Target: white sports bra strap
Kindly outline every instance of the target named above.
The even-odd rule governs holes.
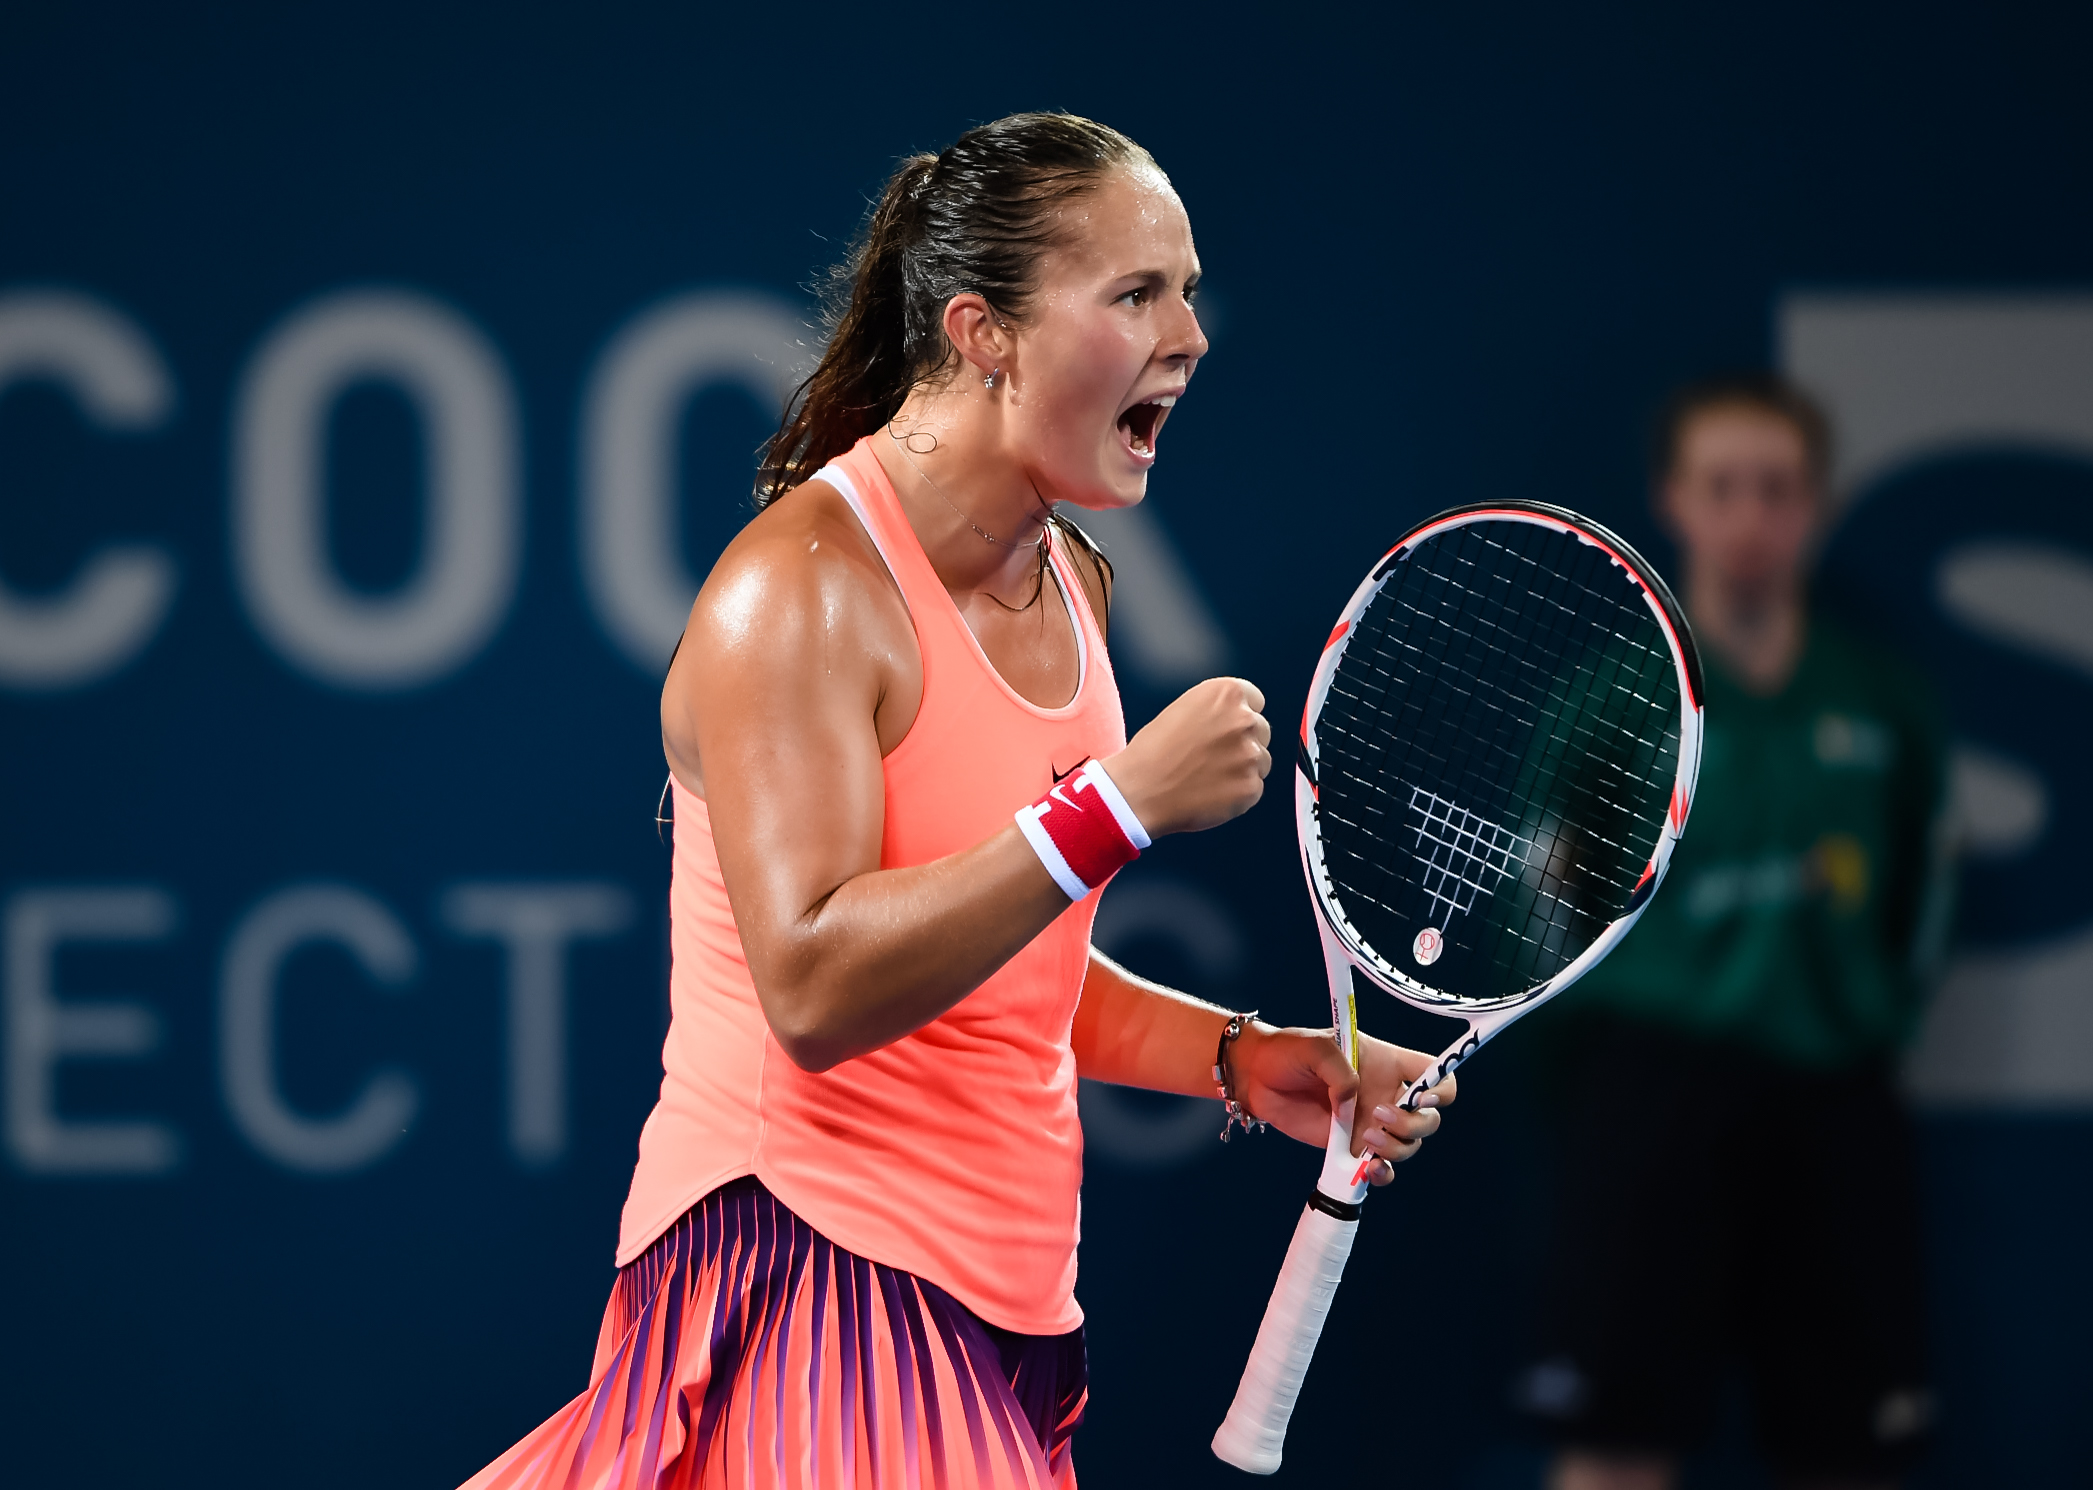
[[[849,474],[841,465],[832,462],[819,469],[810,479],[825,481],[841,494],[874,545],[901,595],[906,609],[908,605],[907,591],[876,526],[871,519],[864,498]]]
[[[832,462],[819,469],[810,479],[823,481],[835,488],[844,498],[856,516],[898,584],[899,578],[877,528],[870,518],[864,499],[849,474],[841,465]]]
[[[864,498],[849,473],[837,463],[832,462],[821,467],[810,479],[825,481],[841,494],[874,544],[907,605],[907,592],[876,526],[871,520]],[[1073,580],[1064,572],[1064,562],[1056,544],[1049,538],[1049,572],[1062,596],[1064,608],[1073,629],[1078,658],[1076,696],[1080,697],[1087,678],[1088,662],[1085,628],[1076,612],[1077,600]]]

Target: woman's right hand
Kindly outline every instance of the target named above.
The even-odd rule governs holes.
[[[1102,762],[1150,837],[1211,828],[1241,815],[1259,800],[1272,763],[1270,725],[1260,712],[1265,698],[1253,684],[1238,678],[1214,678],[1190,688],[1139,732],[1125,750]]]

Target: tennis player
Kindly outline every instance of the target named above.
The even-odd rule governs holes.
[[[829,345],[765,456],[755,519],[727,549],[699,595],[661,699],[674,817],[672,1014],[660,1100],[644,1129],[589,1389],[472,1481],[472,1487],[1073,1485],[1069,1441],[1087,1402],[1082,1313],[1074,1297],[1081,1156],[1077,1076],[1229,1100],[1232,1114],[1322,1146],[1333,1105],[1357,1100],[1355,1154],[1377,1184],[1438,1125],[1438,1111],[1399,1112],[1398,1090],[1428,1058],[1365,1039],[1356,1076],[1329,1031],[1276,1028],[1137,979],[1089,945],[1098,889],[1154,838],[1226,823],[1258,801],[1271,761],[1262,695],[1239,678],[1199,684],[1128,742],[1106,643],[1112,569],[1056,504],[1109,510],[1142,500],[1162,429],[1207,348],[1191,303],[1200,272],[1184,207],[1149,155],[1115,130],[1065,114],[1000,119],[899,167],[836,283]]]
[[[1807,563],[1823,524],[1830,435],[1824,417],[1802,393],[1767,375],[1721,378],[1681,390],[1660,423],[1652,467],[1660,516],[1680,544],[1686,604],[1707,664],[1706,736],[1693,816],[1665,886],[1622,947],[1584,979],[1560,1016],[1565,1089],[1550,1108],[1568,1139],[1544,1297],[1546,1344],[1519,1395],[1561,1445],[1553,1490],[1670,1490],[1684,1458],[1711,1438],[1728,1384],[1743,1385],[1754,1441],[1781,1487],[1888,1490],[1918,1457],[1929,1425],[1919,1207],[1911,1128],[1894,1086],[1895,1057],[1915,1028],[1947,921],[1943,731],[1928,688],[1908,665],[1810,610]],[[1574,1074],[1597,1066],[1635,1072],[1635,1119],[1622,1121],[1616,1095]]]

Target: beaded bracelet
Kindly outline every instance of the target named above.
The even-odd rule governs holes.
[[[1252,1115],[1234,1093],[1228,1074],[1226,1056],[1228,1047],[1257,1016],[1257,1010],[1234,1014],[1224,1026],[1217,1044],[1213,1073],[1219,1097],[1224,1105],[1224,1126],[1219,1136],[1223,1143],[1229,1141],[1233,1128],[1239,1126],[1246,1132],[1262,1132],[1268,1124]]]

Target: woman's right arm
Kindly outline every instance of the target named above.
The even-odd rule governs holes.
[[[694,740],[721,868],[757,992],[772,1032],[794,1063],[817,1072],[890,1043],[939,1017],[1000,968],[1070,905],[1013,822],[973,847],[921,867],[879,869],[884,807],[878,711],[896,672],[881,642],[907,614],[860,536],[814,503],[754,524],[732,545],[697,601],[663,708],[668,734]],[[1257,801],[1270,762],[1261,694],[1242,680],[1215,679],[1197,687],[1167,709],[1106,767],[1153,837],[1225,822]]]

